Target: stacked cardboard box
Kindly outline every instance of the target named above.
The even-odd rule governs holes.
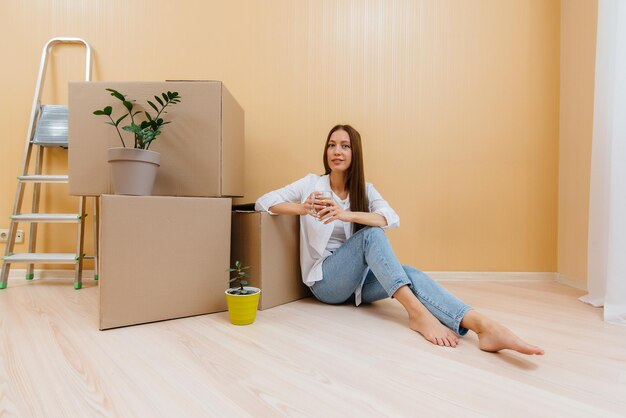
[[[101,196],[99,255],[100,285],[100,329],[104,329],[161,320],[222,311],[226,309],[224,291],[228,286],[228,272],[230,257],[231,196],[243,196],[244,111],[220,81],[201,82],[91,82],[69,83],[69,177],[70,195]],[[168,109],[166,120],[172,121],[150,149],[161,153],[161,162],[152,196],[146,197],[108,195],[111,191],[106,149],[121,145],[115,130],[91,112],[111,105],[117,118],[122,115],[121,103],[107,93],[106,88],[115,89],[135,100],[138,109],[161,92],[178,91],[182,102]]]
[[[228,286],[227,268],[237,259],[251,266],[252,285],[262,288],[260,309],[266,309],[311,295],[301,281],[299,262],[299,229],[297,216],[275,216],[251,211],[231,213],[231,197],[243,196],[244,111],[220,81],[181,82],[81,82],[69,83],[69,185],[71,195],[101,196],[99,258],[100,288],[100,329],[110,328],[221,311],[226,309],[224,293]],[[107,88],[115,89],[134,100],[138,110],[161,92],[178,91],[182,102],[168,109],[167,120],[171,122],[150,149],[161,153],[161,162],[152,196],[144,197],[112,195],[107,150],[121,145],[114,129],[92,112],[112,105],[115,117],[122,116],[121,104],[107,92]]]
[[[224,291],[227,287],[228,276],[226,272],[230,259],[230,224],[231,200],[226,198],[146,197],[103,195],[101,199],[100,262],[100,329],[104,329],[161,320],[222,311],[226,309]]]
[[[251,284],[262,289],[259,307],[262,310],[303,298],[311,295],[307,286],[302,283],[299,258],[299,216],[273,215],[262,212],[254,212],[253,205],[243,205],[235,208],[232,219],[231,265],[238,259],[251,267],[249,271],[252,276],[250,280]]]
[[[107,149],[121,146],[121,142],[113,127],[106,124],[102,116],[94,116],[92,111],[112,105],[114,118],[123,115],[122,104],[104,89],[112,88],[134,100],[137,110],[151,110],[146,100],[154,101],[154,96],[167,91],[177,91],[183,99],[175,106],[168,107],[165,119],[172,123],[165,126],[162,133],[149,149],[161,153],[161,163],[153,191],[155,196],[186,196],[209,197],[243,196],[244,182],[243,160],[244,152],[244,111],[220,81],[192,82],[72,82],[69,86],[69,187],[71,195],[97,196],[112,193],[107,156]]]

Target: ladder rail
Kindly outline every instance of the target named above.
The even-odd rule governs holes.
[[[56,37],[51,39],[44,45],[41,56],[36,85],[25,142],[20,176],[28,176],[33,144],[32,143],[38,120],[40,115],[41,99],[49,57],[54,47],[61,44],[79,44],[85,47],[85,81],[91,81],[92,65],[92,58],[91,47],[84,39],[76,37]],[[22,206],[25,188],[25,183],[18,178],[18,187],[17,185],[12,215],[19,214]],[[13,252],[17,230],[18,222],[12,220],[10,224],[8,238],[5,250],[5,256],[10,256]],[[6,288],[11,263],[3,261],[0,273],[0,289]],[[36,224],[31,224],[31,233],[29,239],[29,249],[35,245],[32,245],[36,239]],[[37,209],[39,201],[39,193],[34,194],[32,199],[37,201]],[[38,169],[42,161],[39,151],[37,163]],[[32,263],[28,268],[28,273],[32,275]],[[34,187],[39,188],[40,186],[37,182]],[[41,168],[36,174],[41,175]],[[82,265],[80,270],[82,273]]]
[[[49,57],[50,56],[54,46],[61,44],[82,44],[85,48],[85,81],[91,81],[92,66],[91,63],[92,57],[91,48],[85,40],[75,37],[56,37],[49,40],[43,48],[40,63],[34,97],[31,109],[31,113],[29,126],[26,137],[25,151],[23,155],[26,157],[29,146],[33,138],[37,122],[37,118],[41,103],[41,99]],[[28,160],[24,158],[22,166],[22,175],[27,175],[28,167]]]
[[[38,224],[34,222],[31,222],[30,227],[30,232],[28,238],[28,243],[29,253],[34,253],[36,248],[37,235],[38,229]],[[33,192],[32,205],[32,213],[39,213],[39,206],[41,190],[41,183],[35,183]],[[41,175],[43,168],[44,147],[37,147],[35,167],[35,175]],[[34,276],[34,264],[27,264],[26,279],[32,279]]]
[[[80,196],[79,201],[79,205],[80,221],[78,225],[77,236],[76,253],[77,257],[77,261],[75,265],[75,269],[74,288],[79,290],[82,286],[82,278],[84,255],[84,236],[86,196]]]

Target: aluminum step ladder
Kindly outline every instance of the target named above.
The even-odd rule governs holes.
[[[5,253],[0,274],[0,289],[6,289],[11,265],[16,263],[27,264],[26,279],[31,281],[34,277],[34,265],[40,263],[74,265],[74,288],[79,290],[82,286],[83,259],[93,258],[95,262],[95,280],[98,278],[97,256],[87,256],[83,255],[86,196],[79,197],[78,214],[63,214],[39,213],[41,185],[45,183],[68,183],[68,175],[43,173],[43,159],[45,147],[59,147],[68,150],[68,107],[63,105],[41,104],[41,99],[48,59],[54,46],[65,44],[79,44],[85,47],[85,81],[91,81],[91,48],[87,42],[79,38],[61,37],[50,39],[43,48],[24,152],[21,175],[18,176],[18,182]],[[36,253],[37,227],[38,223],[68,223],[77,225],[77,241],[75,253]],[[19,222],[30,223],[30,231],[28,238],[28,253],[14,254],[13,251]],[[32,185],[32,204],[31,213],[22,213],[22,204],[27,183]],[[94,253],[97,254],[97,232],[98,225],[97,198],[94,200]],[[36,152],[34,172],[29,174],[32,152]]]

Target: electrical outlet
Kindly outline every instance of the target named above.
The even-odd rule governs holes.
[[[9,231],[8,229],[0,229],[0,243],[6,242],[8,241],[8,237]],[[24,241],[24,234],[23,230],[17,230],[15,243],[23,243]]]

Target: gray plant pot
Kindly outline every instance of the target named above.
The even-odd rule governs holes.
[[[148,196],[152,194],[152,189],[156,178],[157,170],[160,165],[160,154],[154,151],[130,148],[121,148],[112,148],[108,150],[108,161],[110,165],[111,171],[113,190],[113,194],[125,195]]]

